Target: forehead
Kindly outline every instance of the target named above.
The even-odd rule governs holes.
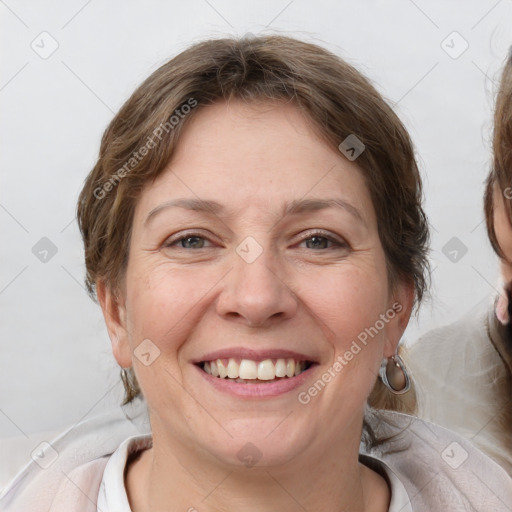
[[[201,109],[195,113],[182,135],[172,160],[157,180],[144,190],[137,209],[148,212],[156,203],[167,201],[176,197],[188,197],[198,199],[213,199],[239,210],[253,207],[265,211],[281,209],[282,204],[306,197],[340,197],[348,200],[370,218],[374,215],[372,203],[361,169],[320,138],[311,121],[294,105],[278,103],[246,104],[239,101],[217,103]]]

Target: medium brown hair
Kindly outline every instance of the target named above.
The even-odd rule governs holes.
[[[401,121],[369,81],[353,67],[335,55],[319,46],[287,37],[275,35],[237,39],[216,39],[195,44],[159,68],[140,85],[115,116],[103,135],[98,160],[85,182],[79,198],[77,213],[85,248],[86,286],[94,300],[96,282],[101,279],[114,292],[120,291],[128,259],[131,228],[136,203],[143,187],[157,178],[169,163],[186,126],[203,106],[226,100],[236,99],[246,102],[291,101],[305,114],[325,142],[335,149],[351,134],[366,146],[355,162],[363,173],[377,215],[379,235],[385,253],[391,286],[400,278],[414,284],[418,304],[427,289],[428,273],[427,247],[428,241],[428,225],[421,205],[422,187],[411,140]],[[125,383],[128,401],[140,393],[134,375],[129,373],[133,390]]]
[[[488,235],[492,246],[497,255],[503,258],[505,257],[501,248],[498,243],[494,227],[493,189],[496,183],[504,198],[507,212],[512,220],[512,47],[511,47],[502,73],[496,101],[494,116],[493,149],[493,163],[487,178],[484,199],[484,208]]]

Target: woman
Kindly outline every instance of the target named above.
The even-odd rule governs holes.
[[[512,51],[511,47],[501,78],[494,115],[493,166],[487,178],[485,197],[485,214],[488,233],[491,244],[500,261],[501,270],[499,292],[490,301],[485,301],[456,323],[427,333],[411,348],[410,361],[418,386],[419,414],[426,419],[458,432],[476,443],[512,475],[512,343],[510,294],[512,283],[512,203]]]
[[[12,486],[3,500],[13,510],[185,511],[254,510],[367,511],[506,510],[512,501],[512,482],[501,468],[456,435],[403,414],[373,410],[366,405],[379,373],[392,394],[406,392],[410,383],[396,350],[414,305],[425,292],[427,225],[421,206],[421,185],[410,140],[401,122],[368,81],[349,65],[322,48],[285,37],[211,40],[192,47],[157,70],[133,94],[105,131],[97,164],[87,179],[79,199],[78,218],[84,241],[88,289],[102,307],[115,358],[122,368],[132,422],[109,418],[95,425],[95,442],[88,444],[86,461],[60,456],[49,469],[53,475],[42,478],[29,468]],[[73,447],[83,454],[84,445],[75,434]],[[141,394],[147,404],[150,432],[146,425]],[[64,440],[53,446],[69,453]]]

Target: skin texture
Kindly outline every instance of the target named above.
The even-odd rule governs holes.
[[[135,211],[128,266],[120,298],[98,281],[98,295],[113,344],[113,352],[121,367],[133,366],[149,407],[154,445],[129,466],[126,482],[132,510],[231,510],[246,511],[351,510],[385,511],[389,502],[389,490],[383,478],[357,461],[365,402],[376,380],[381,359],[393,355],[410,316],[413,299],[412,284],[388,283],[385,256],[378,236],[376,215],[362,174],[356,165],[321,141],[296,106],[279,104],[247,105],[235,101],[202,108],[186,129],[174,157],[163,174],[143,190]],[[210,351],[236,347],[293,350],[317,362],[303,386],[278,396],[241,398],[220,391],[206,381],[193,363]],[[298,402],[297,395],[316,382],[366,327],[371,327],[396,301],[403,307],[307,406]],[[296,199],[343,199],[359,212],[334,207],[283,217],[284,205]],[[208,199],[221,203],[226,210],[215,214],[191,211],[178,207],[164,208],[144,224],[151,210],[175,198]],[[159,348],[161,354],[147,367],[134,356],[134,351],[145,338]],[[235,251],[247,237],[254,237],[263,252],[250,264]],[[246,468],[236,454],[250,441],[262,456],[254,467]],[[318,229],[336,242],[311,237]],[[175,241],[191,232],[203,238]]]

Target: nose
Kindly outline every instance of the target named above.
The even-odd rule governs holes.
[[[244,323],[250,327],[261,327],[293,317],[298,307],[298,301],[296,295],[288,285],[286,277],[275,260],[267,251],[263,252],[256,260],[249,263],[236,253],[234,253],[232,270],[227,274],[222,291],[217,302],[217,313],[227,319]]]

